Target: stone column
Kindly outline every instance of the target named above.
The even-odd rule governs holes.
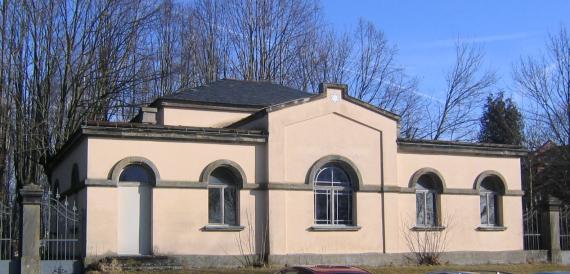
[[[548,196],[542,203],[541,219],[542,227],[543,241],[543,245],[548,251],[548,255],[550,262],[555,263],[561,263],[562,261],[561,255],[560,236],[560,229],[559,222],[561,202],[559,199],[553,196]]]
[[[43,191],[40,185],[30,184],[25,186],[19,191],[22,199],[21,224],[20,230],[21,240],[21,273],[32,274],[40,274],[40,256],[39,252],[40,240],[40,210]]]

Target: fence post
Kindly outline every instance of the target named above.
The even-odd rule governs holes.
[[[560,228],[559,221],[560,215],[561,201],[557,198],[550,195],[543,201],[541,215],[542,213],[542,226],[544,246],[548,251],[549,261],[553,263],[561,263],[562,261],[561,255],[560,234]]]
[[[21,273],[32,274],[40,274],[40,256],[39,252],[40,242],[40,224],[41,218],[40,212],[43,190],[39,185],[29,184],[21,188],[20,194],[22,198],[21,217],[21,225],[20,229],[21,235]]]

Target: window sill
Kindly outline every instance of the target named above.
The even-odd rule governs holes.
[[[309,231],[357,231],[361,229],[361,227],[359,226],[351,226],[331,225],[315,225],[310,227],[309,226]]]
[[[412,231],[442,231],[447,227],[441,226],[416,226],[411,228]]]
[[[479,226],[475,229],[478,231],[505,231],[507,228],[508,227],[500,226]]]
[[[231,232],[238,232],[244,230],[244,226],[223,225],[222,225],[206,225],[200,230],[205,231],[212,231]]]

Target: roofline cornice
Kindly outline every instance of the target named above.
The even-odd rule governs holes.
[[[116,139],[145,140],[167,140],[197,142],[231,143],[250,144],[261,144],[266,143],[268,134],[260,130],[250,130],[219,128],[190,127],[180,126],[169,126],[151,125],[136,123],[94,122],[88,122],[81,125],[68,140],[49,161],[48,166],[48,173],[78,144],[86,137],[100,137]]]
[[[342,90],[342,98],[348,102],[355,104],[395,121],[399,124],[400,120],[400,116],[389,111],[379,108],[348,95],[348,86],[344,84],[326,83],[322,83],[319,87],[319,93],[309,97],[291,100],[286,102],[269,106],[262,109],[228,126],[228,128],[235,128],[257,119],[265,115],[270,112],[277,111],[286,108],[310,102],[321,99],[326,98],[326,89],[330,88]]]
[[[346,84],[328,83],[321,83],[319,86],[319,93],[315,95],[310,97],[293,100],[279,104],[273,105],[266,108],[268,112],[276,111],[284,108],[300,104],[305,103],[324,98],[326,98],[326,92],[329,88],[341,90],[342,98],[348,102],[355,104],[393,120],[399,123],[400,119],[400,116],[396,114],[391,112],[372,105],[353,97],[348,94],[348,87]]]
[[[462,155],[487,156],[510,157],[520,158],[528,156],[528,151],[519,146],[498,144],[478,143],[459,142],[447,141],[419,140],[407,139],[398,139],[397,142],[398,148],[398,152],[426,154],[439,154]]]

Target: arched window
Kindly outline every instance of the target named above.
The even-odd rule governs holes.
[[[419,227],[434,227],[439,225],[438,219],[439,217],[439,194],[441,191],[441,184],[436,176],[432,174],[424,174],[418,178],[415,184],[416,192],[416,225]]]
[[[220,225],[238,225],[238,208],[237,204],[238,198],[238,180],[232,171],[225,167],[218,167],[211,172],[208,179],[208,220],[209,224]]]
[[[148,184],[153,185],[155,180],[153,172],[145,166],[140,164],[129,164],[124,168],[119,177],[119,182],[138,182],[144,184]]]
[[[347,172],[342,168],[335,164],[331,163],[323,166],[317,171],[314,180],[315,223],[326,225],[354,225],[353,212],[353,185]]]
[[[479,187],[480,193],[480,210],[481,226],[501,226],[500,206],[502,189],[502,184],[499,178],[495,176],[489,176],[484,179],[481,183]]]

